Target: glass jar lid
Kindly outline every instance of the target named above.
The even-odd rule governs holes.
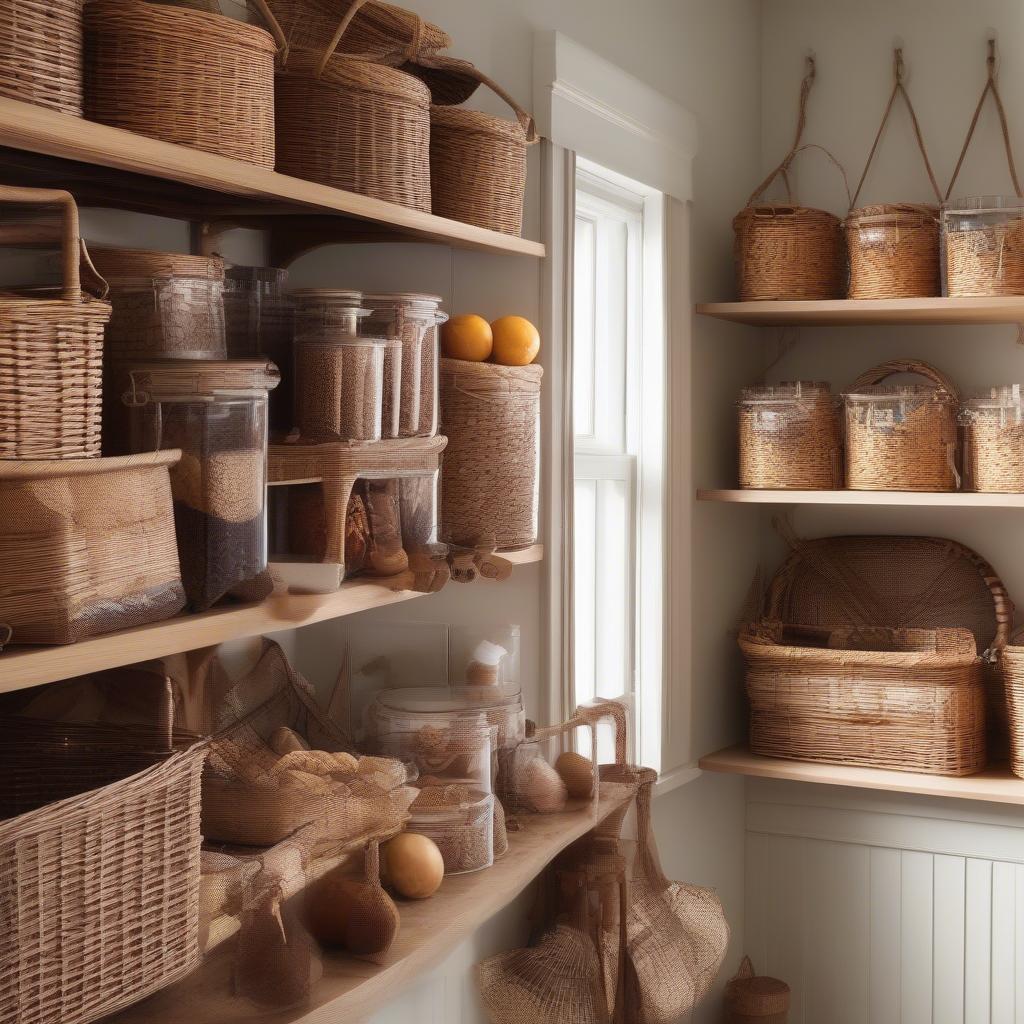
[[[200,399],[235,398],[246,396],[263,397],[280,383],[280,372],[274,363],[265,359],[212,360],[202,359],[161,359],[130,363],[126,367],[131,383],[125,397],[126,404],[145,404],[147,400],[164,401],[184,401]]]

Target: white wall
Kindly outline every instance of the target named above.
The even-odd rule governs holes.
[[[794,984],[795,1022],[999,1022],[1019,1020],[1024,1004],[1024,910],[1019,852],[1024,846],[1020,815],[958,803],[894,797],[885,801],[819,787],[750,785],[747,813],[747,946],[758,966]],[[762,172],[767,173],[791,145],[803,58],[810,49],[817,57],[818,80],[810,101],[806,141],[825,145],[845,165],[853,186],[860,175],[892,85],[892,48],[897,39],[904,45],[908,85],[940,186],[945,190],[985,78],[986,39],[993,28],[1001,41],[1000,81],[1013,136],[1024,145],[1024,54],[1021,49],[1024,9],[1010,0],[896,0],[775,0],[762,6]],[[827,379],[840,392],[863,369],[896,355],[934,362],[965,389],[1024,380],[1024,356],[1012,327],[940,328],[802,329],[794,346],[771,371],[770,379]],[[1018,516],[957,511],[803,508],[793,515],[796,532],[808,536],[848,532],[929,534],[954,537],[976,549],[994,564],[1013,594],[1024,595],[1024,563],[1019,554]],[[905,110],[897,106],[861,198],[861,203],[933,200]],[[987,107],[954,195],[1010,193],[1010,185],[995,112]],[[812,153],[796,166],[797,196],[805,203],[845,214],[841,182],[823,157]],[[773,569],[781,549],[762,513],[763,558]]]

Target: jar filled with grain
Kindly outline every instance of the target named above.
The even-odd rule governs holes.
[[[961,413],[963,433],[964,484],[966,490],[977,492],[1024,493],[1024,406],[1019,384],[991,388],[965,401]]]
[[[267,566],[266,503],[267,415],[268,394],[280,381],[275,364],[262,360],[156,360],[133,364],[128,368],[129,386],[122,399],[128,408],[130,448],[134,452],[182,449],[181,461],[170,470],[175,526],[182,580],[191,610],[204,610],[227,596],[246,601],[261,600],[273,589]]]
[[[448,787],[447,791],[420,790],[420,795],[410,808],[410,818],[406,827],[407,831],[427,836],[438,846],[444,861],[446,875],[473,872],[492,866],[495,858],[494,841],[495,795],[461,787]]]

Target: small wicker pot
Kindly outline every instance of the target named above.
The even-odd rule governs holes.
[[[846,433],[846,486],[853,490],[953,491],[959,487],[958,456],[958,391],[948,377],[927,363],[905,360],[893,360],[863,372],[844,396]],[[881,382],[898,373],[917,373],[929,382],[925,385],[883,386]]]
[[[745,956],[738,972],[726,985],[724,996],[725,1024],[786,1024],[790,1005],[790,988],[786,983],[776,978],[755,975],[751,959]]]
[[[480,79],[511,107],[517,118],[513,121],[460,107],[434,104],[431,108],[430,161],[432,212],[438,215],[515,236],[521,235],[526,173],[526,148],[538,140],[533,118],[514,102],[508,94],[488,77],[473,69]]]
[[[1024,410],[1020,385],[991,388],[988,393],[965,401],[960,417],[963,434],[964,489],[975,492],[1008,493],[1024,493]]]
[[[851,212],[846,219],[845,226],[850,268],[849,299],[877,299],[939,296],[941,292],[938,213],[937,207],[911,204],[884,204],[863,207]]]
[[[1010,753],[1010,766],[1013,773],[1019,777],[1024,778],[1024,646],[1020,646],[1020,637],[1016,632],[1009,644],[1002,650],[1001,665],[1005,690],[1009,729]]]
[[[493,544],[498,550],[511,550],[536,544],[538,527],[539,425],[542,366],[509,367],[444,358],[440,362],[441,430],[450,441],[442,466],[442,540],[464,547]]]
[[[842,433],[839,406],[827,383],[798,381],[743,389],[738,406],[739,456],[739,482],[741,488],[762,489],[834,489],[842,486]]]
[[[947,292],[950,297],[1010,296],[1024,295],[1024,199],[1015,197],[984,196],[954,200],[942,211],[942,222]]]
[[[274,57],[279,48],[285,48],[283,35],[262,0],[255,0],[273,32],[217,14],[176,6],[132,0],[90,0],[86,7],[86,115],[89,119],[151,137],[269,168],[274,167]]]
[[[82,116],[82,0],[4,0],[0,5],[0,95],[46,107],[75,116]]]
[[[6,292],[0,299],[0,459],[76,459],[97,456],[100,452],[103,334],[111,312],[109,305],[83,294],[80,283],[78,210],[71,195],[67,192],[0,187],[0,204],[60,205],[62,212],[63,286],[59,297],[38,296],[24,297]]]

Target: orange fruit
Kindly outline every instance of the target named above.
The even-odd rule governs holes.
[[[540,337],[536,328],[531,322],[520,316],[505,316],[490,324],[493,336],[492,360],[499,364],[509,366],[524,366],[533,362],[538,354],[540,346]]]
[[[451,318],[443,325],[441,333],[441,345],[443,355],[450,358],[472,361],[486,361],[491,354],[493,339],[491,327],[485,319],[475,314],[461,314]]]

